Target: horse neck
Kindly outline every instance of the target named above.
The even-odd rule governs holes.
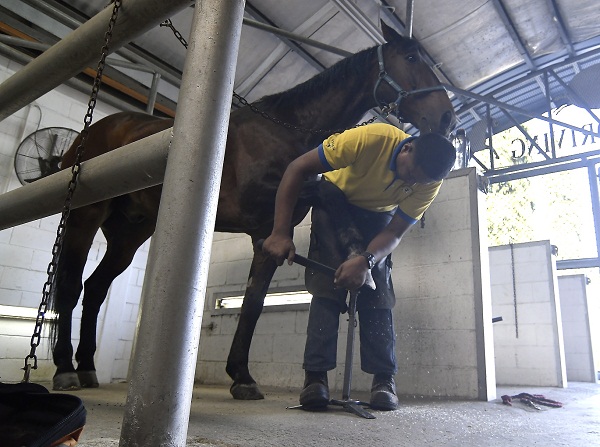
[[[340,72],[337,77],[328,77],[326,82],[319,85],[318,93],[305,95],[291,106],[284,102],[279,105],[274,113],[280,112],[290,119],[291,123],[299,127],[318,131],[313,133],[309,132],[302,133],[307,145],[311,146],[320,142],[331,133],[340,131],[355,125],[368,110],[376,105],[373,96],[373,90],[377,76],[377,66],[376,53],[373,51],[369,58],[368,69],[359,72],[355,68],[353,73],[349,72],[354,69],[349,64],[346,68],[347,72]]]
[[[314,113],[308,113],[302,126],[308,128],[325,130],[324,135],[319,135],[320,138],[326,137],[334,131],[339,132],[355,125],[371,107],[375,106],[371,88],[365,87],[372,84],[363,80],[356,79],[351,82],[341,83],[331,87],[331,90],[324,95],[324,100],[314,105]]]

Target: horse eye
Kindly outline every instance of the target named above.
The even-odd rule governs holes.
[[[411,63],[414,63],[418,61],[418,57],[414,54],[411,54],[406,56],[406,60]]]

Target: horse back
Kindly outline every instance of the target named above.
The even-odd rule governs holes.
[[[117,148],[138,140],[161,131],[173,126],[173,120],[161,118],[143,113],[135,112],[120,112],[106,117],[102,119],[90,126],[87,140],[84,147],[82,162],[111,151]],[[62,169],[72,166],[75,161],[77,150],[81,142],[82,136],[80,135],[75,140],[69,149],[63,156],[61,165]]]

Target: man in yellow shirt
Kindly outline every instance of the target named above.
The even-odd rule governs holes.
[[[370,271],[377,289],[359,293],[357,303],[360,326],[361,370],[374,375],[370,403],[372,409],[395,410],[398,404],[394,380],[397,369],[395,354],[395,336],[391,310],[396,302],[391,279],[391,254],[411,225],[418,221],[437,195],[443,179],[451,169],[457,152],[447,139],[435,133],[413,138],[392,125],[378,123],[352,129],[331,136],[319,146],[294,160],[285,171],[276,196],[274,225],[272,233],[263,243],[263,251],[273,257],[280,266],[286,258],[290,264],[296,251],[291,236],[291,218],[305,180],[321,172],[323,178],[319,187],[321,205],[313,207],[311,239],[309,257],[326,265],[337,266],[334,281],[312,271],[306,271],[306,287],[312,295],[304,357],[305,381],[299,402],[306,408],[321,408],[329,403],[327,372],[336,366],[339,315],[346,310],[346,290],[356,290],[364,284]],[[338,238],[341,205],[360,233],[364,249],[348,256],[355,249]]]

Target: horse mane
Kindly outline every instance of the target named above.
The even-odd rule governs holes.
[[[373,47],[361,51],[353,55],[339,61],[332,66],[320,73],[304,82],[285,91],[266,96],[254,103],[262,109],[267,109],[276,107],[282,104],[295,104],[308,98],[314,97],[315,92],[321,92],[327,87],[336,82],[343,82],[345,78],[364,73],[364,68],[368,60],[377,47]]]
[[[365,67],[372,55],[376,52],[377,45],[360,51],[355,54],[341,60],[322,72],[302,83],[285,91],[266,96],[255,102],[254,105],[263,110],[277,107],[282,104],[297,104],[309,98],[314,97],[314,92],[321,92],[326,88],[334,83],[338,83],[342,82],[347,78],[353,78],[358,75],[366,76]],[[384,45],[399,45],[406,52],[419,52],[420,46],[416,39],[400,37]]]

